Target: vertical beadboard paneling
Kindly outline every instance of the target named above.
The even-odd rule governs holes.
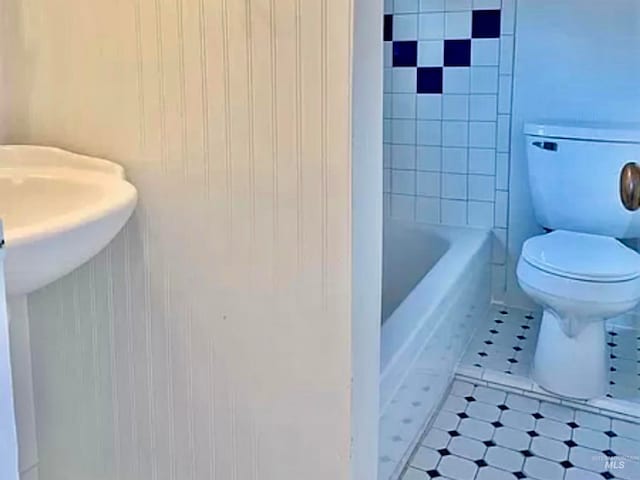
[[[2,32],[3,84],[10,100],[3,104],[7,142],[49,143],[121,162],[140,191],[140,204],[130,223],[105,252],[70,276],[29,297],[29,305],[41,479],[195,480],[206,479],[339,479],[348,477],[350,377],[350,121],[351,3],[338,0],[140,0],[104,2],[70,1],[56,6],[49,0],[10,1],[2,8],[16,20]]]

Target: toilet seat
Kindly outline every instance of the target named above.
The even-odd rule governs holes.
[[[549,274],[580,281],[602,283],[611,283],[624,282],[640,278],[640,254],[627,247],[614,238],[597,235],[558,230],[550,233],[530,238],[524,243],[521,258],[531,266]]]

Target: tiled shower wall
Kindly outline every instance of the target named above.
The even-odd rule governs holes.
[[[516,0],[385,0],[384,178],[385,208],[391,216],[431,223],[492,228],[495,235],[493,258],[493,281],[494,299],[501,300],[504,294],[509,190],[510,135]]]

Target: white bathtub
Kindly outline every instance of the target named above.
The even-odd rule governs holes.
[[[381,341],[380,389],[382,414],[412,366],[420,358],[421,368],[441,373],[443,377],[450,378],[477,324],[490,306],[490,273],[491,233],[484,229],[438,226],[389,219],[385,219],[383,266],[383,311]]]

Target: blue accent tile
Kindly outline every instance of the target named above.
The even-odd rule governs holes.
[[[393,67],[413,67],[417,66],[417,41],[397,41],[393,43]]]
[[[443,94],[443,67],[421,67],[417,69],[417,94]]]
[[[471,64],[471,39],[466,39],[464,40],[445,40],[444,45],[444,66],[451,67],[469,67]]]
[[[474,10],[472,16],[472,38],[500,38],[501,13],[500,10]]]
[[[393,39],[393,15],[389,14],[385,14],[387,15],[384,15],[384,41],[392,41]]]

